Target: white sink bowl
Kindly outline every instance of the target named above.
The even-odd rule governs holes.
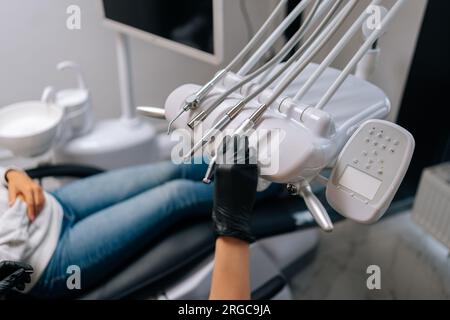
[[[45,103],[37,101],[31,101],[14,104],[0,109],[0,147],[10,150],[17,156],[28,157],[32,157],[41,155],[50,150],[57,134],[58,128],[62,121],[63,115],[63,111],[55,105]]]

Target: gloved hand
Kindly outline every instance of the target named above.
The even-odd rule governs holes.
[[[218,154],[216,170],[215,171],[215,190],[214,203],[212,217],[214,224],[214,229],[217,236],[222,236],[233,237],[251,243],[254,241],[250,228],[251,215],[256,197],[258,174],[255,152],[249,148],[248,136],[234,136],[232,137],[226,136],[219,150],[222,154]]]
[[[18,262],[6,261],[2,261],[0,264],[0,294],[5,294],[11,290],[16,289],[20,291],[24,290],[26,284],[31,282],[31,276],[33,269],[30,265]]]

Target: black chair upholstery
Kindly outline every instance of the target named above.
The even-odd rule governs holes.
[[[175,283],[212,253],[214,249],[214,239],[210,219],[185,223],[175,226],[162,237],[149,246],[145,252],[127,265],[124,269],[118,272],[93,290],[81,297],[83,299],[117,299],[130,298],[134,299],[147,298],[158,295],[170,284]],[[284,234],[298,230],[316,227],[315,221],[306,222],[300,225],[292,216],[296,213],[306,211],[306,206],[301,199],[293,197],[285,197],[281,199],[271,199],[259,203],[255,209],[252,228],[257,240],[273,236]],[[343,218],[336,214],[332,214],[332,221],[337,222]]]
[[[31,178],[36,179],[41,179],[49,177],[62,178],[70,177],[71,178],[84,178],[105,172],[101,169],[87,166],[73,165],[52,165],[50,166],[43,166],[33,169],[27,170],[26,172]]]

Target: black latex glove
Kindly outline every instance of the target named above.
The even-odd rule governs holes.
[[[24,290],[26,284],[31,282],[31,276],[33,269],[30,265],[18,262],[6,261],[2,261],[0,264],[0,294],[5,294],[11,290],[16,289],[20,291]]]
[[[214,203],[212,216],[216,236],[222,236],[233,237],[251,243],[254,241],[250,228],[251,215],[256,198],[258,174],[258,169],[253,150],[249,149],[248,137],[244,136],[227,136],[218,151],[223,153],[218,155],[217,164],[215,172],[215,190]]]

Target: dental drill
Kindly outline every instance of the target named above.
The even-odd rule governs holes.
[[[316,30],[322,31],[319,36],[307,50],[303,52],[315,35],[312,35],[305,44],[307,45],[301,47],[272,77],[246,98],[230,109],[192,148],[185,158],[193,156],[195,152],[207,144],[210,140],[218,131],[222,130],[244,109],[246,105],[266,89],[283,74],[288,69],[295,63],[294,70],[297,71],[294,76],[287,77],[275,88],[274,99],[270,103],[262,105],[255,113],[254,116],[258,115],[262,116],[269,106],[282,94],[285,89],[312,60],[318,52],[335,33],[356,5],[357,0],[351,0],[346,5],[332,21],[328,25],[324,30],[320,30],[328,21],[324,20],[323,22]],[[341,2],[339,0],[330,12],[330,19]],[[208,172],[212,173],[216,161],[211,161]],[[210,181],[210,177],[206,176],[204,181]]]
[[[267,32],[280,13],[283,11],[288,0],[280,0],[280,1],[275,9],[263,25],[248,44],[244,48],[224,69],[220,71],[194,95],[186,99],[185,103],[178,115],[172,120],[170,122],[168,126],[168,133],[170,133],[174,122],[182,116],[187,111],[198,108],[201,102],[206,98],[208,94],[214,87],[227,73],[235,68],[242,59],[250,53],[253,48],[263,37]]]
[[[259,76],[266,72],[270,72],[272,68],[280,63],[300,42],[315,22],[323,18],[323,16],[329,8],[332,3],[332,0],[326,0],[318,7],[320,1],[317,1],[301,27],[276,56],[263,66],[254,72],[244,77],[244,78],[231,88],[223,93],[213,104],[206,109],[195,115],[193,119],[188,122],[188,126],[193,129],[205,119],[212,112],[221,104],[233,93],[255,79]],[[305,43],[302,48],[304,48],[309,44]],[[244,69],[243,69],[237,74],[242,74]],[[309,38],[311,39],[315,37],[314,36]],[[315,30],[319,32],[319,29]]]

